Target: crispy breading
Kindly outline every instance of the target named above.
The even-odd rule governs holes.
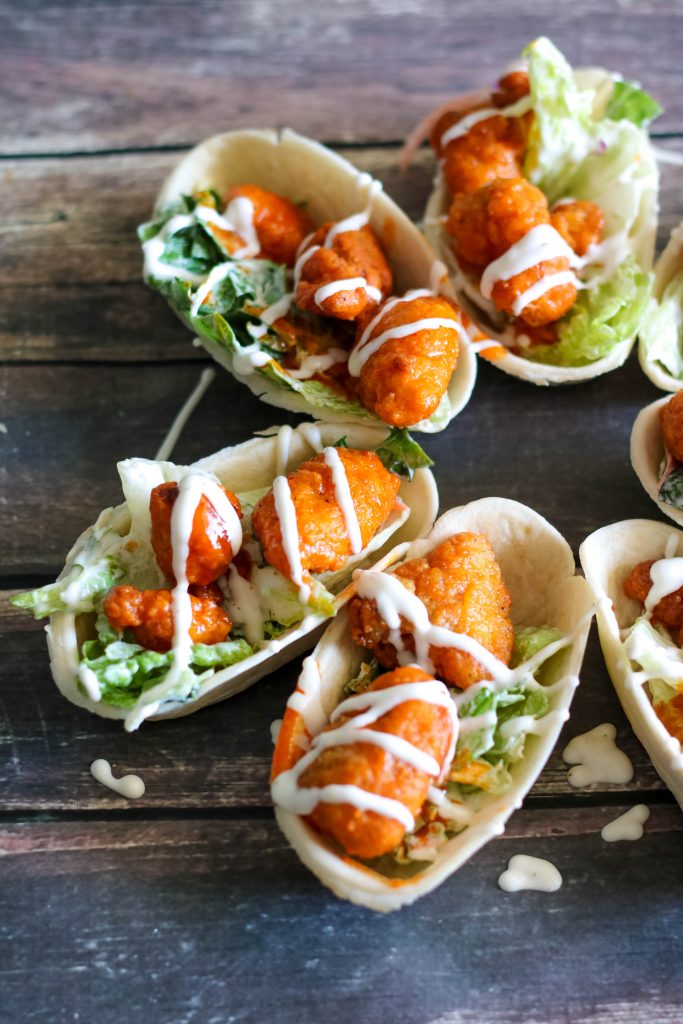
[[[373,724],[358,731],[359,738],[357,743],[328,747],[302,774],[298,782],[302,788],[339,784],[354,785],[366,791],[400,801],[414,816],[422,809],[432,777],[379,747],[362,741],[363,732],[370,729],[399,736],[433,758],[442,766],[452,740],[452,722],[446,708],[415,699],[404,702],[380,717]],[[307,820],[319,831],[334,838],[350,855],[366,859],[377,857],[395,848],[405,834],[405,827],[397,820],[347,804],[335,804],[320,802]],[[412,665],[379,676],[368,689],[374,691],[413,682],[426,682],[433,678]],[[335,728],[354,717],[347,714],[327,728]]]
[[[661,623],[676,636],[683,626],[683,586],[677,590],[665,596],[654,608],[652,614],[652,621]],[[623,587],[624,594],[628,597],[644,603],[652,587],[650,571],[655,559],[638,563],[624,582]]]
[[[319,304],[315,297],[319,288],[337,281],[363,277],[370,286],[379,289],[383,298],[390,294],[393,280],[391,271],[378,239],[371,227],[366,226],[358,230],[341,232],[333,237],[331,247],[325,247],[324,242],[333,222],[329,222],[322,225],[308,242],[307,247],[320,246],[303,264],[300,278],[295,295],[295,303],[300,309],[343,320],[355,320],[368,309],[376,308],[377,303],[363,287],[340,291],[326,298]]]
[[[444,152],[443,174],[449,191],[454,195],[471,192],[490,184],[497,179],[518,178],[521,174],[521,163],[524,145],[524,137],[512,120],[497,114],[475,124],[464,134],[447,143]]]
[[[604,228],[604,215],[601,209],[596,203],[586,200],[573,200],[575,201],[561,203],[550,212],[550,220],[551,224],[578,256],[584,256],[592,245],[599,243],[602,239]]]
[[[290,200],[253,184],[243,184],[231,188],[226,197],[226,206],[233,198],[242,197],[250,200],[254,206],[253,222],[261,248],[258,258],[264,258],[293,267],[296,257],[297,250],[305,237],[313,231],[314,225],[304,208],[298,206]]]
[[[514,631],[509,615],[511,602],[490,542],[484,534],[465,532],[456,534],[436,547],[425,557],[404,562],[390,572],[412,593],[425,604],[431,624],[471,636],[507,666],[511,658],[514,641]],[[371,650],[384,667],[391,668],[397,664],[397,652],[389,637],[389,629],[379,613],[375,601],[355,595],[348,605],[350,630],[355,643]],[[429,657],[438,676],[446,682],[462,689],[490,677],[472,656],[454,648],[430,646]],[[401,641],[406,651],[416,651],[412,623],[401,616]]]
[[[162,652],[168,651],[171,647],[174,633],[172,592],[166,589],[152,590],[141,590],[131,585],[124,584],[113,587],[104,602],[104,612],[112,628],[131,630],[136,642],[146,649]],[[230,633],[232,623],[230,617],[220,604],[222,596],[218,587],[196,587],[191,595],[192,609],[192,625],[189,633],[194,643],[213,644],[224,641]]]
[[[321,453],[313,458],[303,463],[287,477],[296,514],[302,568],[307,572],[318,573],[337,570],[343,566],[352,553],[346,522],[336,498],[332,472]],[[365,547],[393,510],[400,485],[399,477],[387,470],[374,452],[342,448],[336,449],[344,467],[361,534],[362,543]],[[272,489],[256,503],[252,516],[252,527],[262,546],[265,560],[290,579],[291,568],[282,544],[282,534]]]
[[[407,427],[429,417],[437,408],[447,388],[457,363],[459,348],[458,328],[442,326],[434,330],[419,330],[405,337],[389,340],[371,355],[361,369],[359,381],[359,395],[364,406],[392,426]],[[369,336],[368,342],[388,330],[428,318],[459,319],[459,314],[446,298],[428,296],[397,303],[384,314]],[[371,314],[359,323],[357,343],[362,336]]]
[[[233,557],[233,553],[227,527],[207,496],[203,494],[194,515],[186,567],[188,582],[203,585],[212,583],[225,573]],[[172,510],[178,495],[178,484],[173,481],[156,486],[150,494],[151,543],[160,569],[170,584],[175,584],[172,561],[171,526]],[[242,515],[239,500],[232,492],[222,489],[238,515]]]

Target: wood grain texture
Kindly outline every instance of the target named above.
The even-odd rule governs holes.
[[[70,704],[58,693],[50,675],[43,626],[7,604],[7,593],[0,595],[0,654],[6,675],[0,707],[0,812],[126,809],[133,805],[91,780],[88,767],[96,757],[105,757],[114,765],[116,773],[137,772],[145,781],[146,793],[134,808],[175,809],[260,808],[270,807],[269,776],[272,747],[269,725],[281,716],[300,669],[300,659],[228,701],[182,719],[145,725],[134,736],[124,732],[121,723],[104,720]],[[620,800],[628,792],[638,798],[658,790],[658,800],[670,798],[622,713],[604,665],[598,639],[594,631],[571,714],[554,753],[528,799],[553,799],[570,805],[579,801]],[[618,742],[634,764],[634,780],[622,786],[598,785],[577,791],[569,785],[561,752],[570,738],[608,720],[618,728]]]
[[[190,335],[160,296],[141,283],[141,256],[135,227],[149,217],[159,185],[183,154],[142,153],[85,158],[5,161],[0,169],[0,220],[4,241],[0,251],[0,360],[13,361],[163,361],[199,358],[190,345]],[[430,188],[435,163],[430,152],[421,150],[406,176],[399,173],[399,148],[369,148],[340,151],[361,170],[368,171],[382,181],[388,194],[416,221],[421,217]],[[660,250],[683,214],[680,168],[663,165],[659,239]],[[683,150],[683,138],[662,143],[662,148]]]
[[[683,986],[672,957],[683,927],[683,879],[680,872],[681,816],[671,808],[654,808],[642,841],[607,845],[598,830],[621,809],[600,807],[567,811],[521,811],[504,837],[489,844],[434,894],[386,918],[335,900],[297,861],[272,822],[207,821],[27,824],[1,827],[0,938],[7,940],[0,969],[4,1004],[25,1024],[60,1024],[75,1018],[108,1024],[144,1019],[174,1024],[279,1021],[321,1021],[334,1012],[335,1019],[370,1024],[383,1020],[396,1024],[557,1024],[604,1021],[645,1024],[677,1021]],[[563,875],[564,885],[556,894],[500,892],[495,881],[513,854],[522,852],[551,858]],[[628,934],[628,948],[618,939]]]
[[[292,2],[232,0],[228,5],[212,0],[186,5],[155,0],[144,5],[105,0],[97,5],[65,1],[39,4],[33,17],[24,6],[5,3],[0,10],[0,90],[4,97],[2,152],[6,154],[87,151],[136,147],[187,145],[226,127],[288,125],[322,139],[352,141],[399,140],[434,106],[460,91],[489,85],[540,31],[552,37],[575,65],[604,65],[643,82],[668,108],[659,130],[683,130],[683,104],[677,84],[683,11],[666,0],[650,0],[633,5],[613,0],[582,0],[562,6],[551,0],[510,0],[503,7],[494,0],[453,3],[448,0],[398,0],[392,3],[351,0],[336,7],[333,18],[327,5],[298,0]]]

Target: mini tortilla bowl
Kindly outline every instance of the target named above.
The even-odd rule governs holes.
[[[655,300],[660,301],[666,288],[675,276],[683,273],[683,222],[672,231],[669,241],[656,262],[654,270],[654,279],[652,293]],[[641,367],[653,384],[662,390],[673,392],[680,390],[683,385],[683,379],[673,376],[658,361],[648,357],[646,347],[641,337],[638,347],[638,356]]]
[[[276,816],[282,831],[304,864],[338,896],[377,911],[388,912],[405,905],[433,890],[493,837],[502,833],[506,822],[536,780],[551,753],[566,718],[580,670],[593,611],[592,591],[584,579],[575,575],[575,563],[570,548],[559,532],[533,510],[512,500],[488,497],[451,510],[439,518],[429,536],[398,548],[386,557],[386,565],[422,556],[455,533],[468,530],[486,533],[491,540],[512,600],[512,616],[515,627],[549,625],[575,637],[572,645],[556,655],[548,670],[548,682],[561,684],[549,692],[549,727],[542,736],[528,735],[524,757],[512,767],[513,785],[503,796],[490,795],[465,829],[447,841],[433,861],[411,877],[388,877],[345,854],[336,844],[311,828],[302,817],[276,806]],[[320,699],[327,716],[340,701],[345,683],[354,676],[367,653],[356,647],[348,636],[348,612],[344,608],[322,637],[310,658],[315,660],[321,678]],[[301,739],[307,735],[300,712],[287,707],[272,762],[274,776],[293,765]]]
[[[459,302],[483,334],[498,344],[481,351],[481,356],[506,373],[539,386],[579,383],[599,376],[621,366],[629,356],[636,335],[614,346],[609,354],[585,366],[556,366],[535,362],[512,353],[504,343],[504,331],[495,321],[503,322],[503,316],[480,296],[478,288],[465,278],[452,253],[441,219],[448,214],[451,198],[440,169],[435,176],[434,188],[428,200],[424,216],[424,232],[440,259],[448,266],[452,284]],[[643,193],[636,222],[636,230],[629,239],[631,251],[644,270],[650,270],[653,262],[658,210],[657,187]],[[575,83],[583,90],[592,89],[595,95],[595,106],[598,110],[606,104],[613,78],[606,70],[589,68],[574,70]],[[646,168],[658,182],[658,168],[647,134],[643,130],[639,166]],[[602,196],[603,208],[610,213],[603,199],[611,199],[615,208],[619,205],[620,191],[616,186],[609,197]],[[479,304],[484,303],[492,309],[493,317]]]
[[[195,147],[172,172],[161,188],[155,204],[156,210],[186,194],[209,188],[223,195],[234,185],[251,183],[303,203],[316,225],[328,220],[337,221],[361,211],[367,202],[361,174],[351,163],[320,144],[288,129],[278,132],[271,130],[242,130],[215,135]],[[394,275],[394,290],[397,295],[411,289],[429,287],[435,255],[418,229],[383,191],[371,199],[370,225],[378,235]],[[247,374],[236,371],[233,353],[214,341],[200,336],[200,343],[214,359],[265,402],[292,411],[331,421],[382,423],[372,412],[363,409],[356,415],[347,409],[313,403],[304,395],[277,383],[257,369]],[[434,432],[441,430],[468,402],[476,380],[476,359],[468,344],[461,341],[458,361],[447,391],[451,411],[447,421],[432,422],[432,418],[411,426],[411,430]],[[438,287],[446,298],[456,298],[446,278]]]
[[[197,696],[182,702],[167,701],[167,710],[149,717],[151,721],[183,716],[238,693],[314,646],[325,624],[326,616],[310,612],[300,623],[276,639],[268,641],[256,653],[229,667],[218,670],[201,688]],[[213,473],[231,492],[244,493],[269,487],[278,472],[290,472],[304,460],[313,457],[315,450],[305,436],[312,424],[303,424],[292,431],[285,467],[278,466],[278,426],[266,432],[269,436],[256,437],[239,445],[226,448],[187,467],[175,467],[182,472],[165,474],[167,479],[178,479],[187,472],[199,470]],[[435,480],[429,468],[415,470],[412,480],[402,480],[399,495],[408,512],[394,512],[364,550],[350,559],[344,570],[334,574],[335,609],[341,607],[352,593],[347,585],[354,567],[371,565],[398,542],[411,541],[428,533],[438,511],[438,493]],[[73,703],[102,717],[124,720],[132,709],[117,707],[93,700],[76,685],[81,644],[92,632],[91,615],[60,612],[51,616],[47,632],[52,675],[61,693]],[[387,427],[347,424],[341,432],[338,424],[316,423],[323,445],[334,444],[343,433],[350,448],[375,449],[387,435]],[[116,507],[104,510],[97,522],[80,536],[69,553],[61,578],[67,574],[95,527],[110,526],[125,537],[132,523],[126,502]]]
[[[663,558],[667,543],[673,536],[679,541],[675,555],[683,556],[683,532],[668,524],[646,520],[627,520],[604,527],[591,534],[581,545],[579,556],[586,578],[593,588],[598,599],[597,622],[602,649],[609,673],[622,706],[638,738],[648,753],[658,773],[683,808],[683,756],[679,742],[669,733],[656,714],[643,684],[635,678],[636,673],[624,651],[619,630],[630,627],[642,612],[641,604],[623,594],[623,583],[635,565],[646,560]]]
[[[659,510],[683,527],[683,509],[679,509],[659,499],[660,466],[665,455],[659,410],[671,400],[668,396],[646,406],[638,415],[632,429],[630,443],[630,453],[632,466],[645,490],[656,504]]]

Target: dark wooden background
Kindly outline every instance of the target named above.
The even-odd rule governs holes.
[[[64,702],[51,683],[42,627],[9,608],[3,597],[0,607],[0,1020],[15,1024],[69,1022],[184,1024],[345,1021],[392,1024],[506,1024],[510,1022],[651,1024],[682,1021],[683,819],[633,735],[616,701],[593,634],[571,720],[551,761],[508,830],[430,897],[386,919],[336,900],[297,862],[274,824],[267,787],[271,720],[279,716],[298,672],[295,664],[227,703],[179,721],[147,726],[133,736]],[[154,452],[205,363],[162,300],[142,285],[135,225],[146,217],[159,183],[187,146],[223,128],[287,124],[328,142],[383,180],[388,191],[417,219],[429,190],[432,159],[423,151],[405,179],[396,171],[400,141],[419,117],[456,91],[490,83],[531,37],[549,33],[576,65],[603,64],[641,81],[667,108],[655,130],[660,146],[683,149],[683,4],[658,0],[612,2],[352,0],[338,6],[293,0],[130,4],[26,1],[0,4],[0,344],[1,348],[0,525],[3,595],[52,579],[76,535],[119,496],[115,460]],[[637,410],[657,396],[632,358],[624,369],[576,389],[537,390],[484,365],[471,403],[446,432],[425,442],[436,459],[443,509],[489,493],[518,498],[550,518],[576,549],[587,532],[620,518],[657,515],[628,465],[628,435]],[[191,460],[284,419],[220,372],[175,450],[177,461]],[[636,769],[632,784],[575,792],[558,753],[568,738],[605,721],[614,722]],[[565,878],[557,894],[502,894],[495,880],[516,851],[552,858]],[[95,783],[87,770],[94,757],[107,757],[118,772],[137,771],[148,785],[144,799],[131,805]],[[642,841],[609,845],[599,838],[602,825],[639,800],[653,810]],[[683,214],[683,172],[664,168],[660,244]]]

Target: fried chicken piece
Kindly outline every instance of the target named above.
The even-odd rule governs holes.
[[[503,108],[511,105],[530,93],[530,86],[528,72],[522,68],[507,73],[498,81],[498,89],[492,95],[492,103],[499,108]]]
[[[489,540],[486,535],[465,532],[456,534],[431,551],[426,557],[405,562],[390,572],[412,593],[425,604],[431,624],[471,636],[507,666],[511,658],[514,641],[514,630],[509,615],[511,601]],[[349,623],[352,637],[357,644],[372,651],[383,667],[392,668],[397,664],[397,652],[389,637],[389,629],[379,613],[375,601],[355,595],[348,605]],[[462,689],[490,677],[472,656],[453,648],[430,646],[429,655],[437,675],[448,683]],[[401,616],[401,640],[405,650],[415,651],[413,624]]]
[[[116,586],[111,590],[104,602],[104,612],[111,626],[118,630],[130,629],[137,643],[146,649],[165,653],[171,648],[174,632],[172,608],[173,604],[171,591],[166,589],[154,590],[141,590],[136,587],[124,584]],[[232,626],[231,619],[220,605],[221,595],[218,588],[198,588],[191,594],[192,610],[192,623],[190,634],[194,643],[213,644],[224,641],[230,633]]]
[[[577,200],[570,202],[562,203],[554,208],[550,213],[550,223],[557,231],[578,256],[584,256],[591,247],[602,240],[604,228],[604,216],[600,206],[588,200]]]
[[[449,213],[447,231],[454,241],[454,253],[467,269],[480,272],[523,238],[533,228],[550,222],[546,199],[541,191],[522,178],[495,181],[478,191],[455,197]],[[576,300],[577,291],[574,283],[561,284],[550,289],[518,311],[516,301],[531,287],[546,276],[569,270],[569,261],[566,256],[544,261],[504,281],[496,281],[491,296],[496,307],[512,316],[519,316],[531,326],[542,326],[563,316]]]
[[[679,693],[669,701],[658,702],[654,707],[655,712],[664,725],[668,732],[680,742],[683,746],[683,693]]]
[[[296,514],[301,565],[305,572],[318,573],[337,570],[343,566],[352,553],[346,521],[337,501],[332,472],[321,453],[303,463],[287,477]],[[366,546],[394,508],[401,481],[396,475],[386,470],[375,452],[342,448],[337,450],[345,471],[360,530],[362,546]],[[252,517],[252,527],[262,546],[265,560],[291,579],[291,567],[283,547],[280,521],[276,509],[272,488],[255,506]]]
[[[683,586],[677,590],[665,596],[655,607],[652,614],[652,621],[661,623],[674,634],[678,633],[683,625]],[[652,586],[650,571],[655,559],[638,563],[623,584],[623,590],[625,595],[644,604]]]
[[[430,755],[442,766],[452,741],[452,720],[446,708],[415,699],[404,702],[378,718],[373,724],[358,730],[358,741],[352,744],[333,746],[321,751],[315,761],[302,773],[299,782],[300,788],[321,787],[332,784],[353,785],[366,791],[399,801],[415,816],[422,808],[433,780],[431,776],[375,745],[362,741],[363,732],[370,729],[398,736]],[[320,802],[306,819],[319,831],[334,838],[350,855],[366,859],[378,857],[396,847],[405,834],[405,828],[398,820],[370,811],[364,811],[352,805]],[[424,683],[433,678],[414,666],[396,669],[377,678],[370,687],[368,692],[413,682]],[[328,727],[333,729],[353,718],[360,711],[341,717]]]
[[[261,248],[258,258],[264,258],[293,267],[296,259],[297,250],[306,236],[314,230],[313,222],[305,210],[288,199],[253,184],[245,184],[232,187],[227,194],[226,205],[233,199],[240,197],[250,200],[253,206],[253,222]]]
[[[333,237],[331,246],[326,247],[325,243],[329,230],[334,226],[331,221],[322,225],[309,241],[307,248],[320,247],[303,263],[295,295],[295,303],[302,310],[343,320],[355,320],[367,310],[377,307],[377,300],[364,287],[342,290],[318,301],[316,297],[319,289],[339,281],[361,277],[384,298],[391,293],[393,277],[379,241],[373,230],[367,225],[359,230],[343,231]]]
[[[678,392],[660,409],[659,414],[664,442],[667,450],[676,461],[683,461],[683,390]]]
[[[443,172],[447,187],[453,195],[472,192],[490,184],[497,179],[514,179],[520,177],[524,138],[513,123],[516,119],[509,119],[499,115],[494,115],[473,125],[466,133],[448,142],[445,146]]]
[[[359,396],[362,404],[386,423],[400,427],[406,427],[429,417],[437,408],[447,388],[457,363],[459,348],[459,334],[455,323],[453,327],[442,326],[435,329],[418,330],[408,336],[388,340],[370,356],[360,369]],[[390,330],[425,319],[434,318],[456,320],[459,315],[447,299],[436,297],[419,297],[396,303],[386,311],[360,347],[364,332],[372,317],[372,313],[359,323],[356,351],[361,351],[377,337]]]
[[[227,526],[206,495],[202,495],[194,516],[187,561],[187,582],[203,585],[212,583],[225,573],[233,557],[233,553]],[[160,570],[172,585],[176,583],[172,564],[171,519],[173,507],[178,496],[178,484],[173,481],[155,486],[150,495],[151,542]],[[240,519],[242,515],[238,498],[227,489],[222,488]]]

